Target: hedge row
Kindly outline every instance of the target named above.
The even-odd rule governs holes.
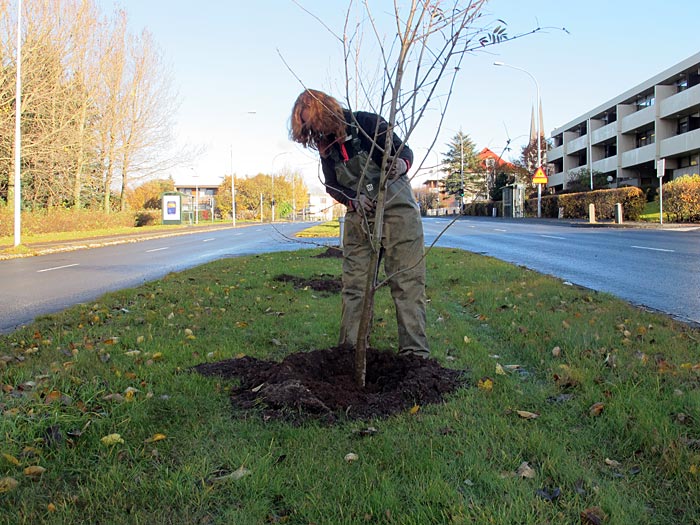
[[[694,174],[680,177],[663,185],[663,210],[665,214],[668,214],[669,218],[681,222],[700,222],[700,175]]]
[[[632,221],[637,220],[643,212],[646,202],[646,198],[643,191],[637,187],[623,187],[623,188],[600,190],[586,192],[556,195],[546,195],[541,198],[541,217],[558,218],[561,207],[563,218],[588,218],[590,204],[594,204],[595,208],[596,219],[615,219],[615,204],[622,203],[623,219]],[[528,199],[525,205],[527,215],[537,215],[537,199]]]
[[[57,208],[39,212],[23,212],[21,218],[22,234],[29,235],[73,231],[84,231],[101,230],[124,227],[142,226],[155,223],[158,219],[158,213],[128,211],[106,214],[101,211],[91,210],[84,210],[76,211],[63,208]],[[14,227],[14,219],[11,207],[0,206],[0,237],[13,235]]]

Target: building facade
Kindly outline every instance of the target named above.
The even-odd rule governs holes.
[[[552,148],[547,152],[549,177],[547,186],[555,191],[565,189],[572,172],[584,169],[607,176],[610,187],[635,186],[646,188],[658,185],[657,172],[658,160],[665,159],[664,182],[688,174],[697,174],[700,161],[700,52],[554,130],[550,138]]]

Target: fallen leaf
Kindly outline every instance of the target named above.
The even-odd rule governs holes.
[[[349,453],[345,455],[344,460],[349,463],[351,463],[358,460],[359,458],[360,457],[356,454],[354,453]]]
[[[555,346],[552,350],[552,356],[555,357],[560,357],[561,355],[561,349],[559,346]]]
[[[33,465],[35,466],[30,466],[25,468],[23,472],[25,476],[32,478],[37,478],[41,476],[46,470],[45,468],[37,465]]]
[[[561,489],[558,487],[554,487],[556,488],[539,489],[536,491],[536,495],[550,502],[554,501],[560,497],[561,493]]]
[[[124,398],[121,394],[117,393],[112,393],[114,394],[108,394],[102,397],[103,400],[119,402],[123,402]]]
[[[498,362],[496,365],[496,374],[499,375],[506,375],[506,373],[503,368]]]
[[[11,477],[4,477],[0,479],[0,493],[8,492],[14,489],[18,486],[19,482],[15,479]]]
[[[10,463],[16,466],[19,466],[20,464],[19,460],[10,454],[4,453],[1,455]]]
[[[477,387],[482,390],[487,391],[492,391],[494,385],[493,380],[487,377],[480,379],[477,384]]]
[[[164,434],[160,433],[157,433],[152,436],[144,441],[144,443],[151,443],[160,441],[165,439],[168,437]]]
[[[618,467],[621,465],[620,462],[617,461],[612,459],[607,458],[606,457],[604,461],[606,465],[613,467]]]
[[[47,506],[47,511],[50,512],[55,512],[57,509],[55,505],[56,504],[50,503]]]
[[[114,433],[105,436],[101,438],[101,442],[105,445],[107,446],[114,445],[119,443],[123,444],[124,442],[123,438],[118,433]]]
[[[603,412],[605,405],[601,402],[597,402],[592,405],[589,409],[589,414],[592,416],[598,416]]]
[[[522,478],[533,479],[536,477],[536,471],[530,467],[529,462],[522,462],[516,471],[517,476]]]
[[[409,413],[412,415],[413,415],[417,414],[420,409],[420,405],[415,405],[410,409]]]
[[[535,419],[539,417],[539,414],[527,411],[519,410],[515,411],[521,418],[528,419]]]
[[[602,525],[607,518],[607,516],[601,508],[596,506],[588,508],[581,512],[580,516],[582,525]]]

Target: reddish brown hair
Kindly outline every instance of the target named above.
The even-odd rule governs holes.
[[[343,109],[336,99],[320,91],[307,89],[297,97],[292,110],[290,130],[290,139],[308,148],[318,150],[322,155],[325,149],[338,138],[345,138],[346,126]],[[302,122],[301,114],[306,109],[308,118],[306,122]]]

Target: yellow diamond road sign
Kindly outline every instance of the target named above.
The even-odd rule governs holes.
[[[532,182],[534,184],[545,184],[549,181],[546,175],[541,167],[539,167],[536,171],[533,177]]]

